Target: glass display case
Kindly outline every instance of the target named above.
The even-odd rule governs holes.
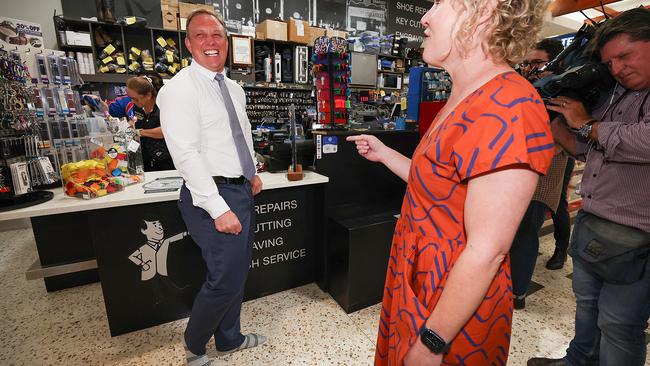
[[[128,185],[142,182],[144,178],[141,149],[139,139],[133,128],[128,122],[100,117],[83,117],[75,120],[76,129],[68,127],[67,131],[74,130],[78,132],[71,134],[65,134],[68,138],[54,139],[54,144],[57,151],[57,158],[64,190],[66,196],[90,199],[121,191]]]

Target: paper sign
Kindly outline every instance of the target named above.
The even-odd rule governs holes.
[[[140,145],[141,144],[134,140],[130,140],[132,141],[128,143],[127,149],[130,151],[135,153],[136,152],[137,152]]]
[[[338,137],[336,136],[326,136],[323,138],[322,153],[325,154],[329,154],[336,153],[338,150]]]
[[[4,45],[8,44],[12,46],[21,45],[25,45],[34,48],[42,49],[44,46],[43,36],[41,24],[0,16],[0,45]],[[4,8],[2,13],[6,13]],[[27,44],[23,43],[27,40]],[[7,49],[6,45],[4,48]]]
[[[305,35],[304,23],[303,25],[302,21],[296,21],[296,26],[297,36],[299,36],[301,37]]]

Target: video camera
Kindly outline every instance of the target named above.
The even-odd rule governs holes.
[[[601,23],[595,26],[586,23],[577,33],[572,43],[555,58],[542,68],[541,72],[550,71],[554,73],[538,80],[533,84],[544,100],[561,96],[565,96],[582,102],[587,110],[592,111],[604,103],[614,86],[614,80],[609,71],[602,63],[592,60],[585,54],[584,50],[598,27],[605,23]]]

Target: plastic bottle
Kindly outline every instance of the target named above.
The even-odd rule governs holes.
[[[271,82],[272,80],[272,62],[271,57],[269,54],[264,60],[264,69],[265,81],[267,82]]]

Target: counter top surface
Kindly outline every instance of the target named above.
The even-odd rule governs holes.
[[[419,132],[414,130],[314,130],[311,134],[317,135],[342,136],[355,135],[366,134],[375,135],[398,134],[419,134]]]
[[[179,196],[179,191],[144,194],[143,183],[129,186],[123,191],[105,196],[87,200],[65,196],[61,187],[53,190],[54,196],[52,200],[33,206],[6,212],[0,212],[0,221],[50,215],[100,209],[177,200]],[[263,190],[267,190],[327,183],[330,179],[315,172],[305,171],[304,179],[292,182],[288,180],[285,173],[271,173],[265,172],[259,174],[263,182]],[[179,176],[178,171],[145,172],[145,183],[150,182],[158,178]]]

